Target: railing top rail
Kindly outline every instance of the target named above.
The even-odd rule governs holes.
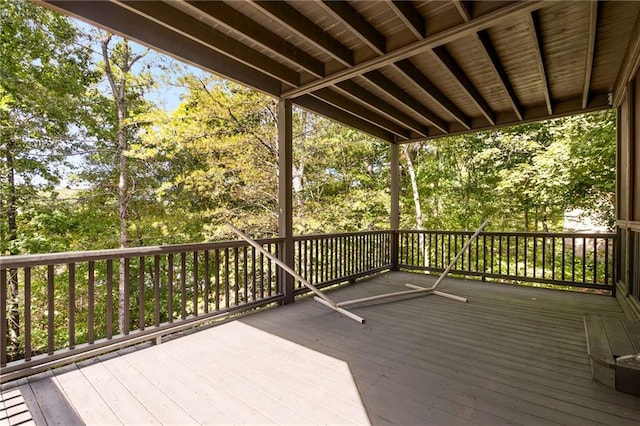
[[[293,236],[293,241],[309,240],[324,239],[337,237],[354,236],[370,235],[379,234],[389,234],[394,232],[390,230],[374,230],[372,231],[359,231],[340,233],[319,234],[297,235]]]
[[[227,241],[170,245],[136,247],[132,248],[97,250],[78,252],[67,252],[10,256],[0,256],[0,269],[69,263],[87,261],[93,261],[180,253],[194,251],[210,250],[249,246],[246,242],[238,240]],[[557,237],[562,238],[615,238],[616,233],[592,233],[560,232],[562,233],[485,231],[479,235],[495,236]],[[369,231],[323,234],[298,235],[293,237],[293,241],[314,240],[342,237],[383,234],[389,234],[395,232],[390,230],[375,230]],[[474,231],[428,230],[401,230],[398,232],[413,234],[420,233],[448,235],[471,235]],[[256,240],[263,244],[283,242],[283,238],[269,238]]]
[[[0,269],[4,269],[45,265],[50,265],[88,261],[95,261],[169,254],[198,251],[231,248],[248,246],[248,243],[238,240],[227,241],[183,244],[155,246],[147,246],[130,248],[97,250],[77,252],[65,252],[41,254],[34,254],[10,256],[0,256]],[[281,238],[258,239],[257,241],[262,244],[278,243],[284,240]]]
[[[479,234],[481,235],[494,236],[515,236],[540,237],[587,238],[615,238],[617,234],[609,232],[584,233],[582,232],[534,232],[516,231],[512,232],[506,231],[484,231]],[[474,231],[458,230],[460,231],[444,230],[401,230],[398,232],[413,234],[421,233],[432,234],[455,235],[472,235]]]

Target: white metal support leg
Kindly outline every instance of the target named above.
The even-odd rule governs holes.
[[[303,277],[297,273],[291,268],[255,241],[253,240],[244,233],[236,228],[232,224],[227,224],[228,227],[244,240],[275,263],[294,278],[299,281],[316,295],[314,299],[327,307],[360,323],[364,323],[364,319],[340,307],[324,294],[316,287],[310,283]]]

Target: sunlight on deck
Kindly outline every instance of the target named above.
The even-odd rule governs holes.
[[[120,356],[103,357],[100,361],[56,375],[53,380],[71,407],[86,424],[197,424],[213,423],[274,424],[370,424],[369,419],[348,365],[344,362],[236,321]]]

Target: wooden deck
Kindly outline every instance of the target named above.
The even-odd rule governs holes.
[[[356,323],[310,300],[266,311],[167,341],[157,346],[146,345],[3,386],[0,424],[230,424],[513,424],[640,425],[640,398],[616,392],[591,379],[582,316],[586,313],[622,314],[614,298],[609,297],[450,279],[439,289],[470,298],[467,304],[435,296],[427,296],[355,306],[350,309],[367,320],[365,324]],[[431,276],[403,273],[389,273],[330,293],[338,301],[404,289],[404,283],[425,284],[433,280]]]

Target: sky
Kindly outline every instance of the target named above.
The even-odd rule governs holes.
[[[167,85],[163,84],[144,95],[147,100],[151,101],[159,107],[167,111],[172,111],[176,109],[181,101],[181,96],[185,94],[186,90],[174,85]],[[152,63],[179,63],[183,68],[183,73],[202,74],[207,73],[189,64],[177,60],[154,50],[150,49],[145,62]],[[73,23],[86,32],[95,31],[96,27],[71,17]],[[136,53],[143,53],[147,48],[131,40],[130,43]],[[102,60],[102,56],[99,51],[99,47],[97,43],[94,49],[93,60],[97,62]],[[151,71],[153,77],[158,80],[162,77],[160,69],[152,66]]]

